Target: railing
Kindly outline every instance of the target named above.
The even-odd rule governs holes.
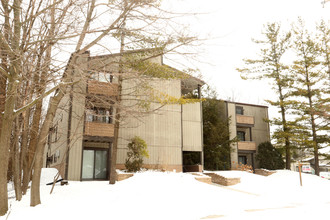
[[[96,94],[110,96],[116,96],[118,93],[118,84],[114,83],[102,82],[95,80],[89,80],[88,83],[88,90],[87,92],[91,94]]]
[[[238,142],[238,150],[250,150],[255,151],[256,149],[256,144],[255,142],[245,141],[241,141],[243,142]]]
[[[240,115],[236,115],[236,123],[238,124],[253,125],[254,125],[254,117],[252,116]]]
[[[85,128],[84,135],[92,136],[109,137],[114,137],[114,124],[101,123],[97,122],[85,122]]]

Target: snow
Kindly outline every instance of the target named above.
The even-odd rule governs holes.
[[[231,177],[241,177],[241,183],[227,187],[199,182],[195,179],[196,175],[184,173],[148,171],[137,173],[129,179],[118,182],[114,185],[109,185],[107,181],[69,181],[69,185],[55,187],[53,194],[49,194],[51,187],[44,184],[52,181],[55,174],[54,170],[43,169],[41,192],[42,204],[35,207],[29,207],[29,194],[23,197],[22,202],[17,202],[11,199],[8,220],[31,219],[37,220],[74,219],[112,219],[116,220],[133,219],[165,219],[169,220],[184,219],[248,219],[286,219],[294,217],[294,219],[327,218],[330,205],[330,181],[310,174],[302,174],[303,187],[300,186],[299,173],[280,169],[274,174],[267,177],[241,171],[222,171],[216,172]],[[5,220],[8,216],[2,216],[0,220]]]

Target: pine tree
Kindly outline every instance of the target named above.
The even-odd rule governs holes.
[[[288,89],[291,81],[287,74],[288,66],[283,63],[283,57],[288,50],[290,44],[291,32],[283,33],[281,31],[281,27],[279,23],[271,23],[266,25],[263,33],[264,37],[264,40],[254,40],[255,43],[261,46],[260,53],[260,57],[257,59],[244,59],[246,66],[247,67],[238,69],[243,79],[253,79],[262,80],[269,79],[273,89],[276,93],[278,95],[277,100],[266,100],[269,104],[278,108],[281,116],[270,121],[271,124],[278,126],[274,133],[274,137],[276,140],[277,146],[284,146],[286,157],[286,168],[290,169],[292,147],[290,142],[290,138],[292,134],[290,129],[291,125],[287,118],[288,110],[290,103]]]
[[[214,90],[204,102],[203,100],[203,123],[204,157],[204,168],[207,170],[225,170],[230,169],[230,144],[236,140],[230,140],[228,124],[230,119],[226,118],[225,110],[223,101],[217,99]]]
[[[258,145],[258,152],[256,158],[259,164],[260,168],[263,168],[271,170],[282,169],[284,168],[284,162],[282,158],[282,156],[279,150],[273,146],[270,142],[265,142]]]
[[[293,48],[297,57],[291,68],[291,77],[296,80],[292,87],[293,90],[291,94],[295,97],[295,102],[293,105],[296,111],[294,113],[297,115],[296,120],[297,124],[296,129],[301,131],[299,136],[297,136],[299,142],[303,143],[307,147],[312,149],[315,160],[315,171],[316,175],[319,175],[319,149],[323,147],[322,143],[329,143],[329,136],[321,132],[328,128],[328,125],[324,123],[320,116],[326,114],[324,106],[328,106],[330,101],[325,98],[328,91],[328,87],[326,87],[327,75],[320,56],[322,51],[320,46],[313,36],[306,29],[302,20],[299,19],[298,25],[294,26],[294,35]]]

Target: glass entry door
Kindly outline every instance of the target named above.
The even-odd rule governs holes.
[[[83,158],[82,175],[82,179],[107,179],[108,167],[108,150],[103,149],[99,150],[89,149],[84,149],[83,152]]]

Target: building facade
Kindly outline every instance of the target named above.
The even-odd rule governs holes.
[[[199,164],[203,164],[202,116],[201,103],[197,102],[189,104],[166,104],[156,100],[166,97],[172,97],[177,99],[195,90],[199,92],[201,87],[204,83],[199,79],[186,75],[180,78],[172,77],[137,76],[137,72],[126,67],[123,72],[119,65],[120,54],[91,57],[89,53],[85,53],[77,62],[73,77],[75,82],[68,90],[61,102],[57,111],[49,137],[49,145],[45,152],[45,167],[56,167],[64,178],[70,180],[82,180],[109,179],[110,162],[114,137],[114,122],[117,108],[121,108],[121,115],[117,153],[117,168],[124,169],[127,150],[127,145],[134,136],[138,136],[147,142],[149,157],[144,160],[145,168],[183,171],[183,162],[182,157],[185,152],[199,152],[201,160]],[[164,67],[161,55],[152,55],[148,62]],[[118,103],[118,77],[120,73],[123,77],[120,107]],[[127,54],[139,55],[138,51],[134,51]],[[170,68],[174,74],[179,71]]]
[[[238,141],[231,146],[231,164],[233,169],[239,164],[246,164],[251,166],[254,168],[258,168],[258,165],[255,159],[256,154],[258,151],[258,145],[263,142],[270,141],[270,130],[268,121],[268,107],[266,106],[243,103],[225,101],[224,103],[225,107],[226,117],[230,118],[229,128],[230,134],[230,139],[237,137]]]

